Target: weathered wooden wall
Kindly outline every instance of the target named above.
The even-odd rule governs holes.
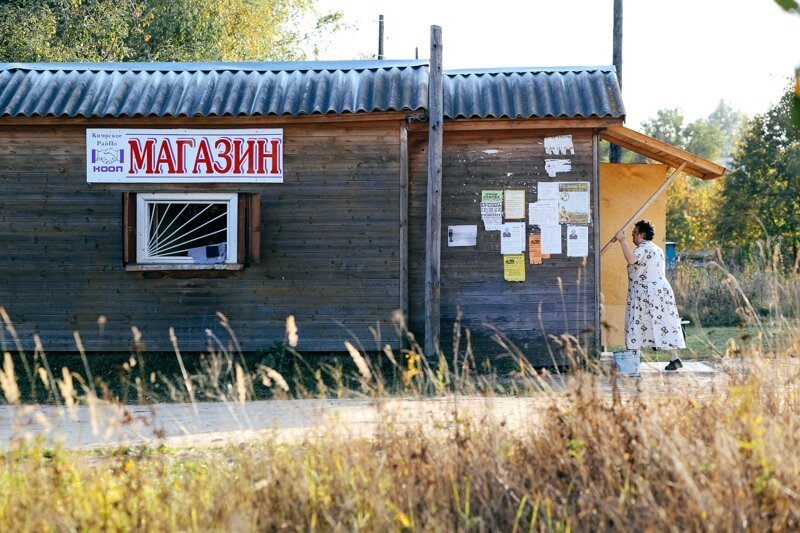
[[[585,258],[569,258],[566,254],[566,239],[562,238],[563,254],[551,256],[540,265],[528,265],[526,252],[526,282],[504,282],[499,231],[484,231],[480,212],[481,190],[525,189],[527,203],[536,201],[537,184],[541,182],[564,181],[587,181],[591,183],[591,194],[596,206],[597,184],[594,177],[593,138],[591,129],[560,130],[556,131],[529,129],[477,131],[446,131],[444,139],[442,212],[441,307],[442,349],[451,357],[452,334],[458,306],[463,312],[463,325],[471,330],[477,356],[495,357],[508,351],[491,339],[496,330],[513,342],[535,365],[553,365],[552,351],[558,363],[562,362],[556,347],[546,336],[567,333],[578,336],[583,342],[592,342],[596,314],[596,261],[595,234],[597,227],[597,213],[593,206],[594,223],[589,226],[589,255]],[[421,337],[423,330],[423,279],[425,230],[426,136],[424,132],[414,132],[409,138],[410,195],[409,250],[411,328]],[[575,154],[570,156],[573,171],[550,178],[544,170],[544,137],[565,134],[573,135]],[[478,224],[477,247],[447,247],[447,225]]]
[[[0,131],[0,302],[8,311],[27,347],[38,332],[47,351],[74,350],[73,330],[81,331],[88,351],[126,350],[132,345],[131,326],[140,328],[147,350],[171,350],[167,328],[174,327],[183,350],[203,350],[206,345],[206,327],[228,342],[215,312],[226,314],[244,350],[263,350],[284,339],[285,317],[295,314],[300,333],[299,351],[343,350],[343,341],[354,335],[370,349],[376,346],[367,327],[382,321],[383,342],[397,343],[397,336],[386,324],[393,310],[401,307],[400,216],[401,139],[404,135],[404,116],[398,114],[380,121],[260,118],[192,119],[121,119],[102,121],[70,121],[66,119],[39,119],[40,126],[27,126],[24,120],[6,121]],[[207,190],[208,186],[87,185],[85,173],[85,127],[124,127],[219,128],[283,127],[285,148],[285,183],[223,189],[261,192],[261,263],[215,279],[178,279],[125,270],[122,261],[122,192],[192,191]],[[100,315],[108,319],[101,333],[97,320]]]

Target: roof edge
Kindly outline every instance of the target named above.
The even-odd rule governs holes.
[[[483,74],[501,74],[524,73],[554,73],[577,72],[601,72],[616,73],[616,68],[611,65],[602,65],[600,66],[574,66],[552,67],[511,67],[489,68],[472,68],[445,70],[444,75],[449,76],[453,76],[474,74],[478,75]]]
[[[232,71],[267,72],[300,71],[372,70],[379,70],[393,68],[414,68],[430,66],[427,60],[350,60],[352,61],[246,62],[114,62],[84,63],[78,62],[50,63],[0,63],[0,70],[37,71],[90,71],[94,72],[109,71],[158,72],[180,71],[191,72]]]
[[[681,163],[687,163],[683,171],[704,180],[716,179],[724,176],[726,168],[701,157],[639,132],[623,126],[611,126],[599,132],[602,139],[675,168],[679,167]]]

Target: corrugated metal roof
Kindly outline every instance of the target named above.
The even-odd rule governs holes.
[[[125,116],[300,115],[419,110],[427,106],[428,71],[426,61],[355,61],[348,62],[248,63],[194,63],[0,64],[0,115],[23,116],[116,117]]]
[[[425,110],[428,104],[428,61],[317,61],[313,62],[250,63],[80,63],[0,64],[0,116],[49,116],[96,117],[145,116],[302,115]],[[624,113],[614,67],[573,67],[569,68],[492,69],[446,71],[444,82],[444,110],[446,118],[623,117]]]
[[[621,118],[625,115],[615,68],[611,67],[590,67],[458,70],[445,72],[444,95],[444,111],[447,118],[500,118],[601,117]]]

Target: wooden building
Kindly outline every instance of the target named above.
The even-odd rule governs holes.
[[[402,343],[389,319],[400,308],[419,340],[426,334],[426,317],[440,325],[443,350],[447,351],[458,308],[480,354],[492,356],[508,351],[495,338],[508,339],[538,365],[555,361],[547,336],[569,333],[596,347],[600,320],[600,204],[598,148],[601,134],[669,165],[690,160],[684,171],[715,177],[721,169],[672,148],[669,161],[648,139],[622,127],[624,111],[613,67],[446,71],[436,85],[437,65],[424,61],[355,61],[347,62],[200,64],[4,64],[0,71],[0,299],[27,348],[37,333],[47,351],[75,350],[74,331],[80,331],[87,351],[126,351],[133,345],[135,325],[148,351],[171,351],[168,329],[173,326],[183,351],[202,350],[216,337],[228,342],[217,312],[225,314],[244,351],[264,350],[285,339],[285,317],[295,315],[302,352],[341,351],[345,340],[358,339],[367,350]],[[443,140],[439,141],[441,213],[436,233],[427,228],[432,196],[428,191],[437,134],[431,114],[432,87],[440,87]],[[546,228],[530,224],[532,204],[551,209],[550,196],[572,191],[578,211]],[[531,265],[538,239],[562,250]],[[426,271],[441,302],[434,306],[426,298]],[[429,251],[441,246],[438,264]]]

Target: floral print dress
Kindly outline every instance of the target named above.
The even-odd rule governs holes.
[[[650,241],[644,240],[633,252],[637,262],[627,267],[629,280],[625,321],[626,349],[635,350],[645,347],[653,347],[665,350],[685,348],[685,342],[675,301],[674,293],[665,275],[665,261],[663,251]]]

